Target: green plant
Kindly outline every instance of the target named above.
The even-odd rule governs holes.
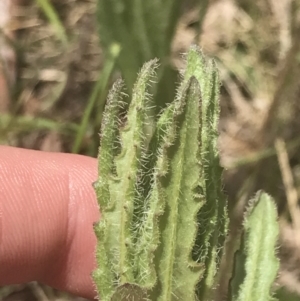
[[[49,0],[36,0],[37,5],[39,5],[44,13],[48,19],[57,37],[64,45],[68,45],[68,38],[64,27],[57,13]]]
[[[258,192],[255,198],[250,201],[250,205],[246,214],[244,224],[245,233],[243,235],[240,250],[236,253],[235,270],[235,274],[232,280],[232,300],[242,301],[253,300],[259,301],[274,300],[270,294],[270,289],[276,277],[279,266],[279,262],[275,254],[276,242],[279,230],[276,223],[277,215],[276,207],[270,196],[262,192]]]
[[[226,199],[222,193],[221,175],[222,175],[217,148],[219,105],[219,81],[218,74],[214,61],[205,59],[197,47],[192,47],[187,55],[187,66],[178,89],[176,98],[157,116],[151,116],[153,104],[150,93],[150,83],[156,80],[157,60],[152,60],[144,65],[134,86],[125,122],[119,117],[124,107],[122,81],[116,82],[109,95],[104,114],[101,132],[101,144],[99,150],[99,179],[94,183],[102,215],[101,221],[94,226],[98,242],[96,255],[98,266],[93,275],[94,280],[101,300],[150,300],[154,301],[197,300],[213,300],[218,282],[218,271],[228,224]],[[275,254],[275,247],[278,229],[275,206],[269,196],[260,192],[252,202],[245,219],[245,232],[242,242],[241,255],[236,256],[235,272],[231,282],[231,293],[228,300],[257,301],[256,296],[262,292],[265,300],[270,300],[271,287],[276,275],[278,264]]]
[[[137,72],[139,71],[144,62],[149,60],[154,57],[159,58],[162,65],[160,69],[159,76],[161,79],[157,89],[152,91],[156,104],[162,107],[173,98],[174,89],[174,85],[176,74],[170,65],[169,60],[172,41],[180,14],[180,8],[183,2],[182,0],[173,1],[133,0],[127,0],[126,4],[121,0],[99,0],[97,3],[97,16],[99,27],[99,33],[102,47],[104,51],[104,66],[97,83],[90,97],[72,148],[72,152],[78,153],[88,125],[92,111],[96,109],[98,117],[94,125],[97,127],[101,124],[104,100],[107,90],[108,82],[112,74],[115,69],[120,70],[130,94],[135,81]],[[38,0],[43,3],[46,1]]]
[[[102,46],[106,51],[110,49],[111,45],[116,44],[120,45],[121,51],[117,63],[126,84],[130,89],[133,87],[136,77],[137,72],[145,62],[155,57],[159,58],[162,64],[160,71],[160,75],[164,73],[169,59],[172,41],[180,14],[180,9],[183,3],[182,0],[175,1],[171,0],[142,0],[127,0],[126,3],[121,0],[99,0],[97,4],[99,31]]]

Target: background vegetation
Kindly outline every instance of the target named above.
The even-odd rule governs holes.
[[[167,0],[163,11],[155,6],[156,1],[142,14],[137,1],[129,1],[125,7],[118,6],[119,1],[101,1],[102,5],[97,12],[97,0],[52,0],[20,1],[1,0],[11,5],[10,10],[0,16],[1,33],[0,38],[0,144],[50,151],[74,152],[96,157],[99,140],[98,134],[107,91],[122,72],[129,91],[143,62],[157,56],[160,60],[162,85],[154,91],[156,104],[161,107],[172,99],[172,92],[179,77],[177,70],[183,67],[182,53],[186,52],[191,43],[198,43],[205,53],[217,60],[222,82],[221,93],[221,117],[219,127],[219,146],[224,173],[224,188],[228,195],[232,223],[228,249],[235,250],[233,237],[237,234],[246,201],[259,189],[264,189],[274,197],[278,205],[281,229],[280,244],[281,270],[278,277],[278,287],[284,287],[278,294],[282,300],[300,300],[300,258],[299,254],[300,216],[298,205],[300,186],[300,121],[299,117],[300,76],[300,0],[239,0],[214,0],[210,1],[190,0]],[[3,288],[3,299],[8,300],[20,290],[25,296],[30,294],[30,300],[43,298],[54,299],[61,295],[34,283],[24,287],[11,287]],[[120,15],[114,19],[110,17],[116,12]]]

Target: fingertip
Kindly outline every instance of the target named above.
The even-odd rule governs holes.
[[[93,223],[99,219],[99,211],[92,183],[97,179],[97,163],[96,159],[76,155],[40,152],[6,147],[0,147],[0,180],[2,184],[0,189],[1,197],[0,204],[2,208],[1,216],[2,232],[0,251],[0,284],[18,283],[37,280],[53,286],[83,296],[94,298],[95,294],[94,286],[90,275],[95,266],[94,251],[95,253],[96,240],[93,230]]]

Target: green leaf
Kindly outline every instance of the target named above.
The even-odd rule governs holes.
[[[123,284],[135,282],[135,271],[133,261],[135,249],[134,243],[136,239],[137,231],[136,223],[140,223],[140,215],[139,208],[143,206],[144,201],[139,192],[141,167],[144,159],[149,133],[147,127],[149,106],[151,106],[148,90],[149,83],[154,79],[158,61],[154,60],[145,64],[138,77],[133,93],[133,97],[127,115],[126,125],[120,129],[119,113],[122,102],[120,99],[122,86],[122,82],[117,82],[111,92],[104,116],[101,134],[101,142],[98,159],[99,165],[99,178],[95,184],[95,188],[103,219],[94,227],[98,242],[96,255],[99,268],[94,272],[94,277],[101,299],[105,301],[110,299],[117,287]]]
[[[104,114],[101,132],[101,144],[99,149],[98,162],[98,180],[94,184],[94,186],[103,217],[100,222],[95,224],[94,228],[97,239],[96,259],[99,267],[93,273],[93,278],[96,284],[97,290],[103,301],[109,301],[114,291],[115,275],[112,267],[114,259],[110,249],[111,246],[109,242],[111,233],[108,231],[109,227],[109,220],[106,216],[106,214],[115,207],[115,199],[112,198],[110,189],[111,181],[115,173],[114,159],[119,128],[119,112],[122,107],[122,103],[121,96],[123,84],[122,81],[117,81],[110,92]]]
[[[203,196],[198,194],[199,177],[201,173],[201,166],[198,160],[198,156],[200,145],[197,139],[199,135],[201,120],[201,96],[199,84],[193,77],[181,91],[175,104],[173,125],[169,127],[167,155],[169,167],[169,171],[167,175],[161,178],[161,182],[166,194],[167,201],[165,212],[161,219],[161,246],[156,259],[161,291],[156,299],[160,301],[167,300],[193,300],[195,297],[195,288],[203,272],[203,266],[198,264],[192,260],[191,255],[192,250],[198,226],[196,219],[197,214],[203,203]]]
[[[97,254],[98,267],[94,274],[101,300],[107,301],[113,298],[143,298],[143,292],[153,300],[160,301],[211,299],[216,282],[216,274],[226,231],[227,221],[226,202],[221,191],[221,171],[217,148],[217,129],[219,110],[218,98],[219,88],[219,78],[213,61],[206,61],[197,47],[192,47],[188,55],[187,68],[175,100],[162,111],[153,130],[155,118],[148,112],[153,112],[149,91],[149,84],[153,79],[157,64],[155,60],[145,64],[140,73],[134,87],[125,125],[120,127],[117,116],[120,102],[121,88],[119,83],[111,93],[113,101],[109,101],[102,129],[102,140],[99,152],[99,178],[95,185],[98,199],[102,214],[102,220],[94,227],[98,239]]]
[[[258,192],[252,201],[244,220],[244,235],[242,241],[242,247],[236,256],[235,273],[231,283],[232,286],[231,299],[235,301],[260,301],[275,300],[272,296],[271,290],[279,268],[279,261],[276,255],[276,246],[278,237],[279,229],[277,221],[277,211],[274,202],[270,196],[263,192]]]
[[[218,268],[227,231],[228,220],[227,215],[227,202],[222,190],[222,169],[219,162],[219,156],[217,146],[219,110],[219,77],[217,68],[213,60],[205,59],[202,53],[197,46],[192,46],[187,55],[187,66],[184,75],[184,81],[188,81],[190,77],[195,77],[198,81],[201,87],[202,107],[201,117],[202,121],[200,140],[201,148],[198,154],[198,160],[202,163],[202,168],[199,186],[204,194],[205,204],[198,214],[197,221],[200,226],[196,237],[196,241],[193,250],[193,257],[197,262],[205,264],[206,270],[202,280],[199,284],[197,293],[201,301],[213,299],[213,293],[217,280],[216,275]]]
[[[175,1],[171,0],[126,0],[126,4],[123,0],[97,0],[97,17],[99,25],[99,34],[101,43],[105,52],[116,42],[121,48],[120,56],[118,57],[117,66],[120,70],[130,94],[136,78],[136,74],[144,63],[156,57],[160,60],[162,65],[159,72],[159,79],[162,75],[165,81],[161,83],[162,87],[157,87],[160,91],[160,97],[156,100],[156,92],[154,92],[154,101],[157,105],[163,103],[163,105],[170,102],[172,98],[165,99],[165,95],[170,96],[169,92],[163,93],[169,86],[174,87],[173,77],[170,77],[169,62],[172,42],[177,24],[179,20],[183,0],[179,0]]]

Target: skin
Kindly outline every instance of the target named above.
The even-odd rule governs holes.
[[[4,285],[28,282],[35,280],[76,295],[92,299],[96,296],[95,288],[90,277],[91,272],[96,266],[94,256],[96,241],[93,230],[93,223],[99,220],[99,212],[92,184],[97,178],[97,159],[77,155],[57,153],[50,153],[0,146],[0,286]]]

